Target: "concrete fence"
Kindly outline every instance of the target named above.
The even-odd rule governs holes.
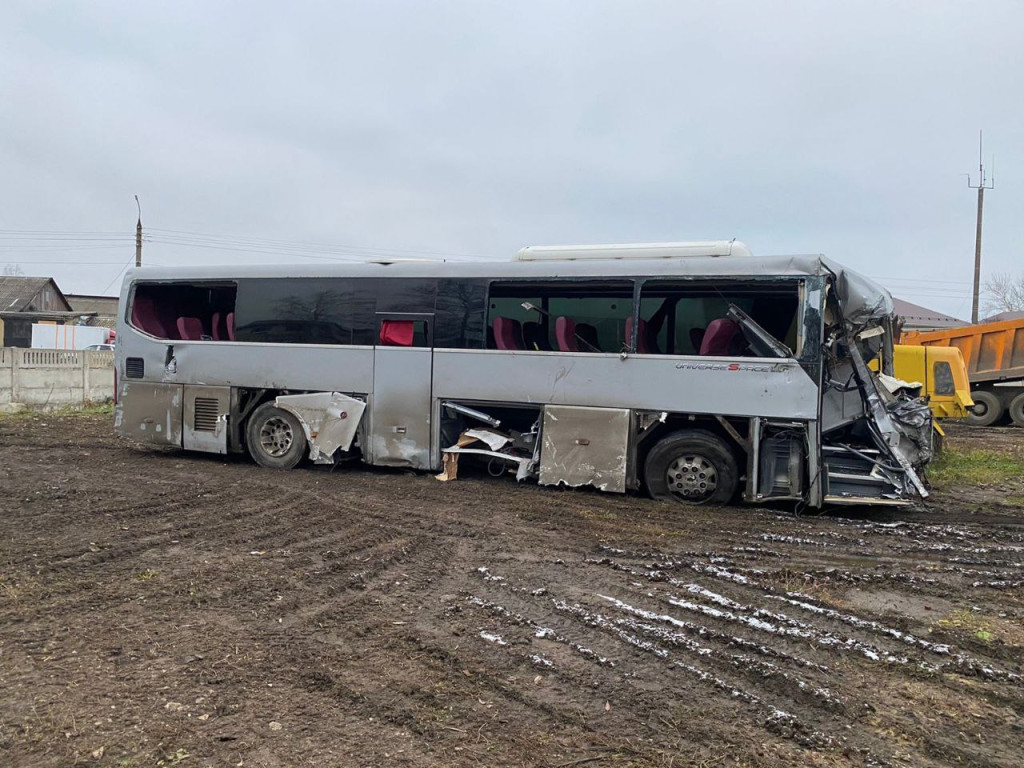
[[[19,403],[35,408],[50,408],[82,405],[112,399],[114,394],[113,352],[100,350],[62,350],[14,348],[0,347],[0,405]]]

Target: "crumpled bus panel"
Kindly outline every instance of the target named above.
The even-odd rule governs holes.
[[[593,486],[603,491],[624,493],[627,488],[632,411],[625,409],[549,405],[545,407],[541,440],[539,482],[544,485]]]
[[[338,449],[349,451],[359,427],[366,405],[364,401],[336,392],[321,392],[308,394],[278,396],[274,402],[277,406],[293,414],[301,422],[309,447],[310,460],[330,460]]]

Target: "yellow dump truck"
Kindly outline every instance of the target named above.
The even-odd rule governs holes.
[[[961,352],[966,365],[971,388],[971,396],[976,404],[967,423],[979,426],[989,426],[1000,421],[1004,414],[1008,414],[1015,425],[1024,427],[1024,316],[1005,320],[934,331],[904,332],[901,340],[907,343],[926,345],[928,349],[955,348]]]

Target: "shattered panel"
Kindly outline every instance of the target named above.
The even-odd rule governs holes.
[[[630,434],[632,418],[630,409],[620,409],[568,406],[547,406],[544,410],[539,483],[546,485],[564,484],[570,486],[592,485],[603,491],[624,493],[626,488]]]
[[[364,401],[336,392],[321,392],[309,394],[281,396],[276,398],[276,405],[290,412],[298,418],[304,429],[309,446],[311,459],[316,461],[322,457],[328,460],[339,448],[346,451],[350,448],[360,424],[366,405]]]

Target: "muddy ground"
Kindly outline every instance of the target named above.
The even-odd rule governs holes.
[[[1021,765],[1024,761],[1024,481],[947,490],[918,509],[795,517],[785,510],[686,508],[590,492],[550,490],[477,475],[449,483],[402,472],[315,468],[277,474],[240,460],[134,447],[113,438],[110,416],[24,416],[0,419],[0,765],[9,766],[578,766],[840,766]],[[1022,451],[1024,429],[957,431],[949,441]]]

